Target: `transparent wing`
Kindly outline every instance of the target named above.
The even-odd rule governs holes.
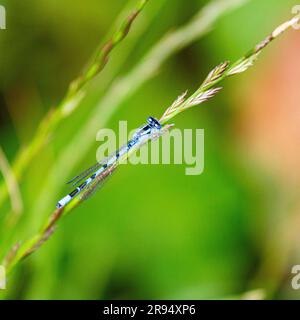
[[[111,155],[105,158],[100,162],[97,163],[84,171],[67,182],[67,184],[71,184],[71,186],[74,186],[78,184],[93,173],[102,166],[106,164],[114,155],[115,154],[111,154]]]
[[[98,176],[87,186],[85,188],[82,194],[81,195],[81,199],[84,200],[85,200],[91,197],[96,191],[100,189],[116,169],[118,167],[118,163],[115,163],[109,167],[102,173]]]
[[[91,174],[97,170],[97,169],[106,164],[114,157],[117,155],[115,154],[122,154],[126,152],[127,148],[127,144],[126,144],[123,146],[118,150],[112,153],[107,157],[102,160],[102,161],[97,163],[84,171],[73,178],[69,181],[68,180],[67,184],[72,184],[70,185],[74,186],[78,184]]]
[[[88,176],[93,172],[97,170],[99,167],[103,165],[102,162],[94,165],[82,172],[67,182],[67,184],[72,184],[72,186],[76,185]]]

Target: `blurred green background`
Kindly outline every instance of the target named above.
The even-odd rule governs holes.
[[[8,280],[7,290],[0,292],[0,298],[19,299],[168,299],[271,298],[298,299],[300,293],[291,288],[291,267],[300,263],[299,238],[300,215],[299,190],[300,172],[299,167],[300,115],[297,103],[300,99],[299,82],[299,33],[291,30],[267,48],[256,65],[246,73],[225,81],[223,91],[208,103],[177,116],[174,122],[178,128],[205,128],[205,170],[201,176],[185,176],[185,165],[123,165],[102,190],[63,219],[54,235],[36,252],[17,267]],[[0,2],[7,8],[7,30],[0,32],[0,144],[9,162],[13,162],[19,149],[27,147],[44,115],[61,101],[71,80],[76,77],[100,43],[105,41],[134,7],[136,1],[98,1],[11,0]],[[55,208],[55,204],[68,190],[56,167],[68,169],[68,164],[61,157],[68,145],[82,133],[81,139],[89,139],[92,147],[81,155],[80,143],[73,151],[77,159],[67,179],[94,162],[98,143],[94,132],[93,141],[81,131],[100,102],[99,123],[111,107],[106,95],[115,96],[114,85],[126,77],[165,34],[184,25],[210,1],[150,0],[134,25],[128,37],[115,49],[105,70],[90,84],[88,94],[75,112],[61,123],[42,150],[29,166],[20,184],[23,211],[15,224],[7,223],[9,215],[14,215],[9,199],[0,208],[0,258],[4,256],[15,242],[32,237]],[[291,9],[297,2],[286,0],[249,0],[218,18],[208,33],[187,45],[167,59],[155,74],[130,95],[122,99],[104,127],[118,129],[118,120],[128,120],[130,129],[136,128],[150,115],[159,117],[170,103],[183,91],[195,89],[215,65],[226,60],[235,61],[266,36],[278,25],[291,17]]]

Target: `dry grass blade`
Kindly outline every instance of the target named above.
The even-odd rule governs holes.
[[[204,88],[214,82],[221,78],[224,73],[228,67],[229,65],[229,61],[222,63],[213,69],[209,74],[203,83],[202,86]]]
[[[258,52],[249,57],[244,59],[242,59],[228,71],[228,75],[234,75],[245,72],[248,68],[252,67],[256,60],[257,60],[260,53],[261,52]]]
[[[172,105],[166,110],[162,117],[162,118],[167,117],[168,117],[180,107],[183,103],[184,102],[188,92],[187,91],[184,93],[176,99]]]
[[[208,91],[201,92],[196,96],[194,97],[183,106],[183,110],[187,109],[194,106],[198,105],[208,100],[216,95],[222,89],[220,86],[219,88],[215,88],[207,90]]]

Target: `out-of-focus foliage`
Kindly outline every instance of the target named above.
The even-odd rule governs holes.
[[[42,299],[165,298],[209,298],[244,297],[243,293],[255,289],[262,289],[269,297],[297,298],[297,292],[292,290],[290,285],[292,265],[300,264],[299,248],[297,244],[297,229],[299,218],[299,179],[283,179],[300,169],[293,161],[282,161],[296,157],[297,144],[291,136],[299,136],[299,116],[297,129],[292,107],[299,98],[299,90],[290,81],[297,82],[298,60],[296,50],[300,35],[293,30],[268,49],[250,72],[225,82],[222,93],[205,105],[191,110],[175,118],[178,128],[205,128],[205,172],[199,176],[188,176],[184,174],[185,165],[124,165],[102,190],[63,220],[54,236],[34,254],[20,265],[10,278],[4,298]],[[0,31],[0,143],[9,161],[13,161],[19,148],[27,146],[44,115],[61,100],[70,82],[78,74],[100,42],[107,38],[107,32],[119,24],[119,14],[125,5],[131,9],[136,1],[96,1],[11,0],[2,2],[7,9],[7,31]],[[116,72],[121,77],[127,74],[165,33],[186,23],[207,1],[192,0],[150,1],[127,39],[112,55],[112,59],[107,68],[91,86],[90,93],[76,112],[59,126],[47,145],[28,168],[20,186],[25,209],[18,223],[6,218],[13,214],[8,200],[0,209],[0,256],[2,257],[15,242],[32,236],[54,208],[56,202],[67,190],[60,176],[49,177],[60,156],[74,135],[79,133],[97,103],[107,91]],[[250,0],[240,8],[228,13],[217,22],[211,32],[169,59],[155,76],[124,102],[106,126],[118,130],[118,120],[128,120],[131,129],[137,127],[150,115],[159,117],[176,96],[188,88],[195,89],[212,67],[225,60],[236,60],[280,23],[289,17],[294,1]],[[95,143],[73,173],[83,169],[95,161],[95,155],[98,145],[95,131]],[[269,131],[281,132],[290,125],[295,129],[273,141]],[[57,182],[50,190],[44,188],[50,178]],[[285,158],[276,155],[286,144]],[[40,194],[49,194],[50,201],[44,202]],[[283,104],[289,112],[278,112]],[[280,163],[288,169],[282,175]],[[276,99],[271,99],[276,84]]]

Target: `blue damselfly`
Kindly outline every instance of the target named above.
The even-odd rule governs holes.
[[[68,204],[71,200],[81,193],[83,192],[82,198],[84,199],[94,192],[95,189],[101,185],[105,181],[107,177],[111,175],[116,168],[120,159],[125,156],[135,147],[137,148],[142,146],[144,144],[150,139],[160,136],[163,131],[162,125],[159,122],[159,121],[152,117],[147,117],[147,124],[141,127],[136,131],[131,140],[129,140],[126,144],[102,161],[96,164],[75,177],[67,183],[77,186],[73,191],[63,198],[57,203],[57,208],[61,208]]]

